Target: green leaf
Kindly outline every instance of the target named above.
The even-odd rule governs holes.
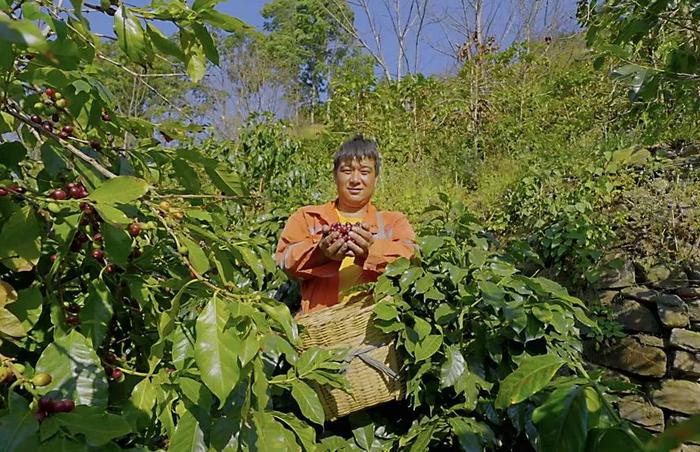
[[[696,415],[677,424],[667,427],[665,431],[656,437],[647,444],[647,448],[651,451],[660,452],[668,452],[687,442],[696,441],[700,441],[700,415]]]
[[[287,306],[274,300],[268,302],[264,302],[259,305],[271,319],[281,327],[286,336],[286,339],[293,344],[297,343],[299,338],[297,325],[293,320],[292,316]]]
[[[411,267],[404,272],[401,276],[399,280],[399,284],[402,290],[405,291],[420,277],[424,274],[423,268],[418,267]]]
[[[114,15],[114,30],[117,37],[117,43],[121,49],[132,61],[142,63],[149,61],[150,49],[144,33],[144,31],[139,19],[132,15],[132,14],[123,2]]]
[[[12,452],[21,452],[37,450],[39,445],[39,425],[32,412],[27,409],[20,411],[15,411],[7,413],[0,418],[0,439],[3,451]]]
[[[548,384],[560,367],[564,366],[564,361],[556,355],[550,354],[546,355],[529,356],[523,359],[518,368],[501,382],[495,405],[499,409],[504,409],[511,405],[522,402],[548,385]]]
[[[103,446],[113,439],[121,437],[131,432],[131,429],[128,424],[121,416],[102,412],[101,408],[83,406],[79,406],[69,413],[58,413],[54,415],[56,422],[72,433],[85,435],[87,442],[90,446],[98,447]]]
[[[140,430],[145,428],[153,413],[153,408],[156,402],[156,394],[152,383],[149,378],[143,378],[133,389],[129,401],[124,410],[125,417],[136,430]]]
[[[201,371],[201,378],[206,385],[218,398],[222,406],[230,393],[238,382],[240,373],[236,353],[240,342],[232,330],[224,331],[230,313],[222,300],[214,297],[205,307],[198,317],[196,323],[195,361]]]
[[[89,339],[93,348],[99,348],[104,340],[107,331],[113,314],[113,300],[109,291],[105,284],[102,280],[98,279],[91,282],[85,304],[84,308],[80,312],[81,327],[84,331]]]
[[[190,412],[186,412],[180,419],[176,427],[174,435],[171,439],[168,452],[206,452],[207,448],[204,438],[203,432],[194,416]]]
[[[172,56],[183,62],[186,60],[184,52],[180,48],[174,41],[167,37],[156,27],[150,23],[146,23],[146,32],[151,42],[157,50],[166,55]]]
[[[245,246],[235,246],[234,249],[240,254],[244,261],[247,266],[253,271],[256,276],[259,288],[262,288],[264,278],[265,274],[265,270],[261,260],[254,252]]]
[[[43,300],[41,292],[38,287],[34,286],[27,289],[18,291],[18,297],[16,301],[5,306],[5,308],[13,314],[21,323],[23,329],[27,332],[31,330],[39,319],[42,312],[43,304]]]
[[[373,423],[369,422],[368,424],[358,426],[352,430],[353,437],[355,441],[360,448],[365,451],[370,451],[374,442],[375,438],[375,427]]]
[[[55,390],[59,391],[64,397],[70,397],[79,405],[89,405],[95,407],[106,408],[108,399],[107,382],[101,362],[95,352],[88,344],[86,339],[77,331],[73,330],[68,334],[58,339],[46,347],[36,364],[36,371],[48,373],[52,376],[52,382],[47,386],[37,389],[43,394]]]
[[[0,258],[4,265],[15,271],[30,271],[38,261],[41,255],[40,249],[42,232],[41,227],[32,208],[28,205],[14,211],[10,218],[5,221],[0,234]]]
[[[291,392],[301,411],[304,416],[316,424],[323,425],[325,418],[323,407],[317,393],[307,384],[299,380],[291,381]]]
[[[429,358],[438,351],[443,341],[442,335],[428,335],[426,338],[417,344],[416,343],[415,354],[416,362],[427,360]]]
[[[182,29],[180,30],[181,42],[185,54],[186,62],[186,71],[192,82],[197,83],[202,79],[206,71],[206,59],[204,53],[203,47],[191,32]]]
[[[15,141],[0,143],[0,165],[5,166],[7,169],[19,172],[20,170],[19,163],[26,158],[27,150],[23,144]]]
[[[211,407],[213,400],[212,396],[206,387],[197,381],[190,378],[182,378],[179,380],[180,384],[180,388],[187,399],[191,401],[195,405],[207,411]]]
[[[294,414],[277,412],[271,412],[274,417],[284,423],[293,431],[299,442],[307,452],[316,450],[315,443],[316,445],[316,433],[313,428],[293,415]]]
[[[247,31],[250,27],[249,25],[237,18],[224,14],[212,9],[210,9],[200,12],[200,17],[215,27],[233,33],[239,33]]]
[[[447,350],[447,358],[441,367],[440,372],[440,383],[442,388],[453,386],[455,384],[466,369],[466,364],[462,354],[457,346],[450,346]]]
[[[408,269],[410,265],[410,261],[405,258],[400,258],[387,265],[384,275],[391,277],[395,277],[401,275]]]
[[[186,247],[188,251],[188,259],[197,273],[201,275],[207,272],[211,268],[209,259],[208,259],[206,254],[199,244],[193,240],[185,236],[180,236],[179,239],[182,245]]]
[[[101,231],[103,238],[105,252],[111,262],[121,267],[127,267],[129,256],[132,251],[132,239],[124,228],[117,228],[108,223],[104,223],[102,226]]]
[[[563,452],[579,452],[584,451],[588,429],[588,412],[583,387],[579,386],[560,388],[554,391],[543,404],[535,409],[532,415],[532,419],[537,428],[540,446],[542,450],[555,450]]]
[[[445,238],[438,236],[425,236],[420,238],[420,248],[424,256],[428,257],[435,251],[443,246],[445,242]]]
[[[382,301],[375,305],[374,310],[377,319],[388,321],[398,319],[399,313],[395,306],[391,303],[386,301]]]
[[[435,429],[435,425],[429,425],[423,430],[418,434],[416,439],[409,450],[409,452],[423,452],[431,449],[429,447],[431,440],[432,442],[433,434]]]
[[[88,198],[100,204],[126,204],[134,201],[145,195],[148,191],[149,187],[147,182],[141,179],[131,176],[119,176],[106,181],[99,186],[91,193]]]
[[[448,420],[453,432],[457,437],[462,451],[469,452],[481,452],[484,450],[480,436],[475,430],[473,426],[474,422],[472,419],[460,418],[449,418]]]
[[[595,452],[618,452],[622,451],[627,452],[667,452],[669,450],[652,448],[642,448],[637,445],[632,429],[618,428],[607,428],[593,429],[589,430],[587,437],[587,442],[586,451]]]
[[[4,334],[8,336],[17,337],[21,337],[25,336],[27,332],[23,326],[20,320],[6,308],[2,307],[0,310],[0,333]]]
[[[117,228],[123,227],[131,223],[131,220],[125,215],[123,211],[112,206],[105,204],[96,204],[95,207],[101,218],[105,220],[109,224]]]
[[[26,20],[14,20],[0,10],[0,41],[18,44],[33,48],[43,52],[48,51],[48,44],[43,35],[37,26],[31,22]]]
[[[217,50],[216,45],[213,40],[210,34],[204,26],[193,22],[192,27],[197,38],[202,46],[205,55],[209,61],[218,66],[219,64],[219,54]]]
[[[431,274],[426,274],[426,275],[417,280],[415,286],[415,292],[418,294],[423,294],[433,287],[435,283],[435,279]]]
[[[252,417],[255,427],[255,433],[257,450],[262,451],[271,451],[282,450],[290,452],[300,451],[301,449],[296,442],[294,434],[286,429],[271,415],[266,412],[254,412]],[[251,446],[250,450],[255,450]]]

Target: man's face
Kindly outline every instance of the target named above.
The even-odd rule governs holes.
[[[374,192],[377,178],[374,159],[368,158],[360,160],[355,159],[346,161],[342,163],[335,173],[335,181],[339,198],[342,203],[350,207],[361,207],[369,202]]]

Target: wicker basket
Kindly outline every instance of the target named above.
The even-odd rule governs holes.
[[[315,388],[324,407],[327,420],[334,420],[359,410],[401,398],[405,392],[405,384],[399,372],[401,361],[397,354],[392,336],[382,332],[372,325],[374,302],[370,295],[349,303],[341,304],[302,315],[296,321],[302,326],[301,337],[302,348],[307,349],[313,346],[325,348],[350,348],[350,361],[345,374],[349,384],[350,394],[340,390],[318,385]]]

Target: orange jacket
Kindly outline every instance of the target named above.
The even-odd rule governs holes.
[[[307,265],[319,242],[322,238],[322,227],[339,221],[336,209],[336,200],[325,204],[302,207],[290,216],[278,242],[275,258],[277,265],[293,278],[301,279],[302,313],[338,304],[339,271],[340,261],[330,261],[312,268]],[[370,226],[370,231],[375,237],[365,261],[356,258],[356,264],[362,266],[363,270],[362,282],[375,281],[384,270],[387,264],[400,257],[410,258],[415,252],[415,234],[406,217],[398,212],[378,211],[371,202],[366,215],[362,221]]]

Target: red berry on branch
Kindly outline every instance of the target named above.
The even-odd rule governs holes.
[[[113,368],[111,375],[113,379],[118,380],[122,378],[123,377],[123,373],[120,369],[116,368],[114,370]]]
[[[101,233],[95,233],[93,236],[93,241],[97,242],[101,242],[103,239],[103,237]]]
[[[100,142],[96,140],[91,140],[90,143],[90,147],[95,150],[98,151],[100,151],[102,147]]]
[[[60,131],[59,134],[59,136],[60,138],[65,140],[66,139],[71,135],[69,134],[64,131]]]
[[[67,194],[64,190],[60,189],[56,189],[51,193],[50,197],[55,200],[64,200],[66,199],[68,195]]]
[[[70,135],[71,134],[72,134],[74,129],[73,128],[71,125],[65,125],[64,127],[63,125],[62,131],[65,132]]]
[[[75,407],[75,403],[73,400],[69,399],[64,399],[55,402],[54,412],[71,412]]]
[[[94,208],[89,204],[84,202],[80,204],[80,208],[82,212],[86,215],[91,215],[95,213]],[[83,196],[79,196],[79,198],[85,197]],[[82,195],[82,193],[79,194]]]
[[[36,115],[32,115],[30,119],[31,119],[32,122],[36,123],[40,123],[42,122],[42,118],[38,115],[34,114]]]
[[[77,314],[79,313],[81,308],[80,307],[78,304],[74,303],[69,303],[65,308],[66,311],[73,314]]]
[[[75,182],[71,182],[66,184],[66,189],[69,190],[73,188],[78,187],[78,184],[74,183]]]
[[[45,131],[49,132],[53,132],[53,124],[51,121],[47,121],[47,120],[42,122],[42,127]]]
[[[9,190],[15,193],[22,194],[26,192],[26,190],[25,188],[20,186],[17,184],[12,184],[11,186],[10,184]]]
[[[52,263],[56,261],[58,259],[58,255],[54,254],[50,256],[50,259]]]
[[[80,323],[80,317],[74,314],[71,314],[66,317],[66,322],[69,326],[74,327],[79,325]]]
[[[129,229],[129,234],[133,237],[138,237],[141,231],[141,227],[140,224],[136,223],[133,223],[129,226],[128,231]]]
[[[104,112],[101,115],[102,120],[106,122],[107,122],[111,121],[111,117],[108,113]]]
[[[70,188],[69,189],[69,193],[72,198],[76,198],[77,199],[81,197],[82,192],[79,187],[75,186]]]
[[[8,194],[8,190],[3,187],[0,187],[0,197],[3,197],[7,195]]]
[[[112,264],[111,263],[105,266],[105,272],[109,274],[113,274],[116,270],[116,267]]]
[[[96,260],[102,260],[104,257],[104,253],[102,249],[96,249],[92,251],[91,256]]]
[[[54,98],[56,93],[55,89],[48,87],[50,88],[45,88],[47,89],[43,92],[50,98]]]
[[[54,412],[55,406],[55,401],[49,397],[48,396],[44,396],[39,399],[38,404],[38,408],[40,412],[42,412],[49,413]]]
[[[81,231],[76,234],[75,238],[78,242],[82,243],[86,243],[89,239],[87,235],[83,232]]]

